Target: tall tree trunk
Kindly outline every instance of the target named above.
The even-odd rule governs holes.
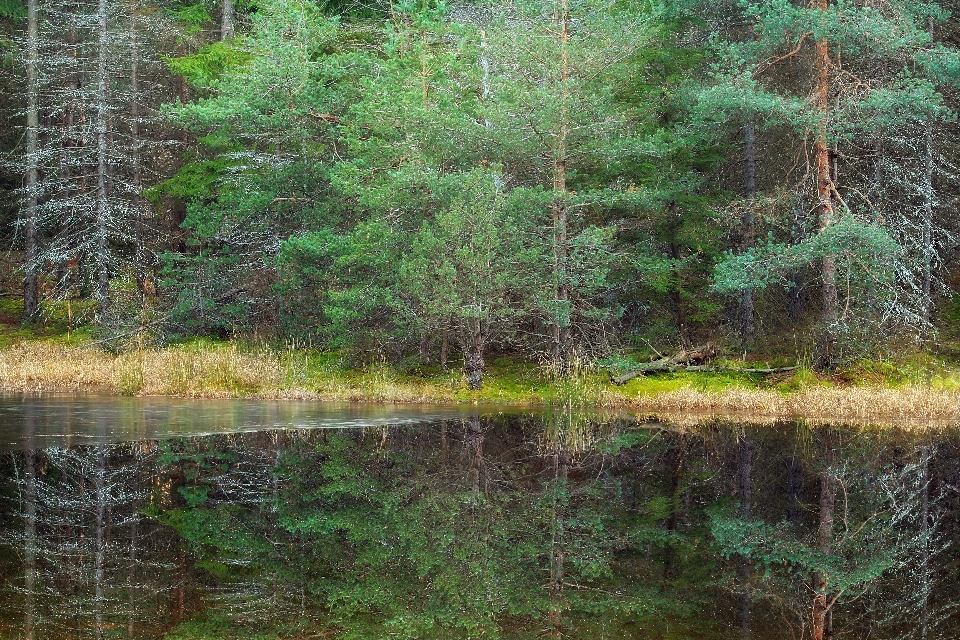
[[[570,295],[566,274],[568,230],[567,203],[567,148],[569,133],[568,110],[570,73],[568,51],[570,35],[570,17],[568,0],[559,0],[555,8],[555,21],[559,36],[560,54],[560,101],[559,116],[555,133],[556,145],[554,150],[553,179],[554,196],[551,208],[553,228],[553,268],[555,303],[556,307],[553,320],[553,364],[559,374],[565,373],[570,334]]]
[[[25,595],[24,618],[24,640],[34,640],[37,620],[35,598],[37,571],[37,495],[36,472],[36,452],[31,448],[25,453],[24,490],[24,589]],[[31,423],[27,428],[33,428]]]
[[[835,206],[834,201],[835,187],[829,148],[829,110],[831,61],[828,42],[824,37],[816,41],[815,54],[816,81],[815,85],[814,104],[821,114],[816,130],[814,146],[818,200],[818,224],[820,232],[827,230],[835,221]],[[828,252],[823,258],[821,267],[822,289],[821,329],[817,346],[816,363],[819,368],[826,369],[832,368],[836,362],[837,330],[839,302],[836,280],[836,256]],[[829,10],[829,0],[813,0],[813,6],[822,11]]]
[[[485,30],[481,30],[480,34],[481,38],[481,43],[480,66],[482,71],[481,88],[481,99],[486,103],[490,93],[490,64],[487,52],[488,49]],[[488,119],[484,119],[484,127],[489,130],[493,130],[493,123]]]
[[[26,199],[24,216],[26,220],[24,233],[25,247],[24,266],[25,274],[23,283],[24,291],[24,308],[22,318],[23,323],[30,323],[37,319],[39,308],[38,248],[39,232],[38,226],[39,220],[39,147],[38,143],[39,123],[39,76],[38,72],[39,52],[39,0],[27,0],[27,59],[26,64],[27,86],[26,139],[26,161],[27,167],[25,179]]]
[[[933,578],[931,568],[931,554],[930,550],[932,533],[931,526],[930,492],[931,486],[931,463],[933,456],[931,446],[922,447],[923,467],[920,490],[920,521],[921,551],[919,560],[920,568],[920,603],[919,640],[929,640],[931,628],[930,601],[933,589]]]
[[[741,251],[749,251],[755,245],[755,226],[754,201],[757,187],[756,182],[757,159],[756,148],[756,127],[752,117],[744,127],[743,195],[745,200],[745,205],[741,223]],[[755,336],[754,299],[754,291],[752,287],[743,290],[741,294],[738,323],[741,343],[741,352],[744,356],[753,345]],[[753,42],[755,35],[752,21],[746,28],[745,38],[747,42]]]
[[[752,479],[754,446],[753,441],[742,435],[738,440],[738,479],[740,503],[739,515],[742,520],[747,521],[751,519],[752,499]],[[741,584],[740,605],[740,633],[742,640],[749,640],[751,636],[752,600],[750,593],[750,583],[752,568],[749,559],[742,555],[739,559],[739,571]]]
[[[680,271],[682,256],[680,245],[673,241],[671,241],[669,246],[670,256],[677,268],[677,283],[673,288],[672,295],[675,317],[676,328],[680,339],[681,345],[683,349],[690,349],[692,345],[682,288],[682,275]]]
[[[99,462],[94,481],[96,496],[96,545],[94,563],[95,596],[94,609],[96,628],[95,637],[99,639],[104,636],[105,569],[106,559],[107,500],[106,473],[106,450],[104,445],[98,445],[97,450]]]
[[[97,119],[96,124],[98,165],[96,207],[96,258],[97,280],[95,296],[101,321],[103,314],[109,309],[109,293],[110,259],[109,234],[111,211],[108,197],[109,179],[109,143],[108,139],[109,97],[109,71],[108,67],[109,45],[107,22],[108,0],[99,0],[97,17],[98,21],[98,60],[97,77],[98,85],[96,94],[97,110]]]
[[[235,10],[235,6],[233,0],[223,0],[222,3],[221,30],[221,40],[225,40],[234,36]]]
[[[666,524],[667,530],[672,533],[676,531],[680,524],[683,501],[683,491],[685,471],[686,443],[682,436],[680,441],[674,449],[670,490],[671,508],[669,517]],[[676,576],[676,553],[673,545],[668,542],[664,549],[663,572],[664,580],[668,580]]]
[[[446,370],[449,357],[449,328],[445,328],[441,330],[441,339],[440,362],[442,369]]]
[[[745,153],[744,170],[744,190],[745,206],[741,224],[741,251],[746,252],[753,248],[755,241],[755,228],[754,201],[756,193],[756,150],[755,146],[756,128],[754,122],[748,122],[744,128]],[[742,290],[739,313],[739,328],[741,344],[741,353],[745,355],[753,344],[755,336],[754,299],[753,287]]]
[[[481,323],[478,319],[475,326],[471,327],[471,338],[470,349],[465,361],[465,368],[468,380],[468,387],[472,390],[479,390],[482,386],[482,377],[485,365],[483,355],[485,339]]]
[[[933,242],[933,218],[936,195],[934,184],[934,156],[933,133],[934,123],[928,119],[924,124],[925,160],[925,167],[923,187],[922,234],[921,244],[923,255],[921,282],[923,334],[926,335],[932,318],[932,290],[934,249]],[[928,28],[932,42],[935,35],[934,30],[934,19],[931,15],[928,19]]]
[[[834,474],[835,452],[833,434],[826,433],[824,439],[824,467],[820,474],[820,505],[818,523],[818,550],[826,556],[832,552],[833,529],[833,516],[836,498],[836,478]],[[829,601],[829,587],[827,577],[815,571],[812,577],[814,596],[812,608],[812,617],[811,632],[813,640],[824,640],[831,607]]]
[[[139,112],[139,59],[140,55],[137,19],[137,0],[130,0],[130,17],[129,28],[130,50],[130,92],[131,146],[130,154],[131,168],[131,184],[133,191],[133,203],[135,211],[134,227],[135,253],[134,259],[138,292],[140,297],[141,311],[145,307],[146,255],[144,244],[144,230],[145,204],[141,198],[142,178],[140,147],[141,146]]]
[[[553,518],[550,547],[550,575],[548,588],[551,600],[551,608],[548,614],[548,619],[552,627],[549,635],[562,636],[562,614],[563,608],[562,601],[566,572],[566,535],[564,523],[566,508],[566,493],[569,474],[570,456],[565,450],[561,449],[553,455],[554,477],[554,491],[552,509]]]

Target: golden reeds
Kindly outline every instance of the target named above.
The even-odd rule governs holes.
[[[740,414],[760,416],[853,419],[858,420],[876,418],[899,419],[948,420],[960,419],[960,392],[915,386],[906,386],[893,389],[878,387],[809,387],[786,393],[770,390],[756,390],[733,387],[720,391],[700,391],[692,389],[680,389],[653,396],[640,396],[633,406],[649,411],[706,413],[719,415]]]
[[[269,388],[278,388],[283,380],[283,372],[278,358],[245,353],[234,346],[199,349],[177,348],[143,350],[116,355],[90,347],[72,347],[50,342],[24,342],[0,351],[0,387],[12,391],[97,391],[136,395],[170,395],[216,397],[229,397],[243,395]]]
[[[88,391],[129,395],[168,395],[202,397],[248,397],[408,403],[503,402],[497,391],[468,392],[456,371],[434,379],[403,377],[384,365],[358,371],[311,369],[306,353],[240,347],[235,344],[202,344],[138,350],[117,355],[91,347],[71,347],[53,342],[23,342],[0,350],[0,389],[23,392],[53,391],[66,392]],[[601,376],[584,370],[560,380],[545,378],[513,401],[573,408],[603,407],[654,413],[799,418],[860,421],[917,420],[960,421],[960,386],[853,387],[804,386],[789,392],[732,386],[714,391],[687,387],[656,393],[627,394],[621,387],[613,387]]]

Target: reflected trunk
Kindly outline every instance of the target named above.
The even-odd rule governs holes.
[[[818,551],[825,556],[831,555],[833,544],[834,510],[836,501],[837,481],[834,470],[835,460],[835,447],[832,434],[827,433],[823,442],[824,452],[823,462],[824,468],[820,474],[820,492],[817,546]],[[812,579],[814,595],[813,605],[812,636],[813,640],[823,640],[827,631],[832,604],[830,597],[828,576],[820,572],[814,572]]]
[[[738,439],[739,495],[740,499],[739,516],[743,521],[749,521],[751,517],[753,482],[753,462],[754,446],[753,441],[742,435]],[[750,582],[752,571],[750,560],[744,556],[739,556],[739,574],[741,583],[740,608],[740,635],[743,640],[750,640],[751,634],[752,598],[750,592]]]
[[[34,451],[27,451],[25,455],[24,484],[24,592],[25,599],[24,618],[24,639],[33,640],[37,621],[35,597],[37,574],[37,498],[36,455]]]

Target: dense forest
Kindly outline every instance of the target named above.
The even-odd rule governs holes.
[[[869,353],[948,344],[957,321],[956,222],[960,27],[947,0],[483,0],[448,3],[437,0],[25,0],[3,0],[3,108],[10,124],[3,132],[2,212],[10,271],[6,295],[23,300],[22,323],[32,323],[65,306],[74,325],[85,323],[120,344],[131,335],[161,343],[190,336],[249,337],[350,352],[360,361],[461,362],[476,385],[491,353],[515,354],[562,372],[573,362],[715,344],[730,356],[800,358],[824,370]]]

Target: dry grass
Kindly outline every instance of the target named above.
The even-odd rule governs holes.
[[[893,389],[880,387],[810,387],[787,393],[770,390],[731,388],[721,391],[699,391],[692,389],[681,389],[658,395],[639,397],[634,405],[638,409],[671,413],[690,412],[699,414],[841,419],[848,420],[888,419],[899,420],[960,420],[960,392],[916,386],[906,386]]]
[[[400,376],[384,365],[359,372],[316,369],[301,352],[279,352],[268,349],[245,349],[233,344],[202,344],[135,351],[117,355],[90,347],[71,347],[54,342],[26,341],[0,350],[0,389],[23,392],[51,391],[115,393],[125,395],[155,395],[311,399],[398,403],[506,403],[543,404],[568,410],[604,407],[653,413],[716,416],[886,422],[899,420],[960,421],[960,384],[910,385],[894,388],[878,386],[850,387],[803,386],[790,392],[734,386],[717,389],[695,389],[692,385],[658,392],[630,393],[611,385],[601,376],[584,371],[557,382],[542,381],[515,396],[501,396],[496,389],[476,393],[467,391],[457,371],[428,380]]]
[[[205,397],[230,397],[254,394],[280,388],[285,373],[276,355],[243,353],[235,346],[202,349],[174,348],[138,351],[116,355],[89,347],[71,347],[51,342],[22,342],[0,351],[0,387],[13,391],[96,391],[117,393],[125,395],[171,395]]]

